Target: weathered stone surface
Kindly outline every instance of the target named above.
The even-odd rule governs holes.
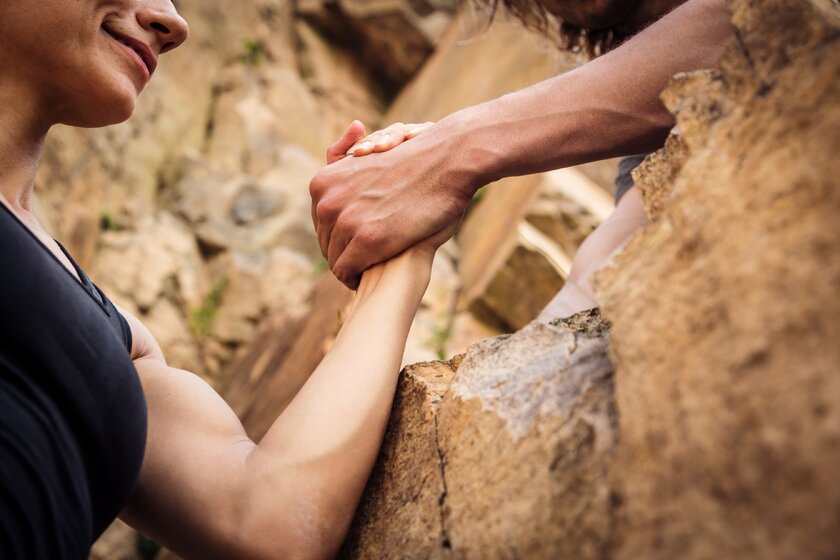
[[[452,361],[421,363],[407,367],[402,373],[389,426],[378,462],[368,483],[366,492],[369,498],[364,500],[358,511],[354,526],[339,555],[340,558],[439,558],[445,550],[445,533],[441,505],[447,491],[443,477],[444,465],[439,446],[436,423],[438,409],[458,366],[460,357]]]
[[[296,35],[300,44],[298,63],[301,75],[316,98],[321,117],[330,139],[338,138],[347,127],[351,119],[357,119],[371,127],[380,123],[385,107],[382,91],[357,57],[357,53],[333,44],[306,21],[299,21],[295,28]]]
[[[840,407],[840,320],[840,245],[838,177],[840,173],[840,59],[837,55],[839,31],[807,3],[787,0],[739,0],[732,3],[738,34],[714,74],[695,76],[664,97],[675,110],[688,154],[674,165],[673,194],[656,223],[634,239],[598,279],[600,301],[612,324],[620,434],[611,478],[618,494],[613,558],[833,558],[840,555]]]
[[[335,43],[351,47],[348,51],[364,62],[369,71],[386,91],[395,92],[416,74],[433,50],[439,38],[449,23],[448,14],[454,11],[456,6],[454,2],[438,2],[434,5],[424,2],[407,2],[403,0],[335,0],[327,2],[320,0],[303,0],[297,4],[297,14],[319,29]]]
[[[486,20],[465,9],[447,30],[436,51],[394,102],[386,114],[385,121],[422,122],[439,119],[462,108],[492,99],[572,69],[583,61],[571,54],[559,52],[551,42],[525,30],[521,26],[506,19],[501,11],[494,25],[487,30]]]
[[[481,320],[506,332],[511,332],[523,327],[533,320],[560,290],[565,283],[572,262],[557,244],[527,223],[520,223],[509,242],[505,239],[502,246],[497,248],[497,266],[488,266],[482,282],[474,285],[462,294],[462,304]]]
[[[681,167],[688,155],[688,147],[682,140],[682,134],[673,134],[667,138],[664,148],[651,154],[632,172],[634,182],[640,193],[647,217],[654,222],[662,213],[669,202],[676,177]]]
[[[406,369],[383,453],[344,552],[347,558],[832,558],[840,554],[837,526],[840,521],[840,410],[832,404],[840,400],[840,297],[840,227],[840,192],[835,187],[840,147],[840,59],[834,53],[840,35],[832,22],[809,4],[790,0],[735,0],[732,5],[738,32],[716,72],[681,76],[663,98],[677,113],[681,134],[636,173],[654,224],[631,241],[598,278],[599,296],[613,325],[611,351],[616,363],[614,403],[602,327],[579,319],[560,327],[531,325],[512,336],[489,340],[471,349],[445,389],[426,386],[424,376],[453,367],[445,364]],[[399,476],[406,463],[428,475],[425,487]],[[434,524],[435,495],[442,488],[440,527]],[[410,503],[417,524],[398,515]],[[431,423],[438,454],[431,452]]]
[[[596,315],[587,315],[577,326],[532,324],[516,334],[491,339],[473,346],[461,360],[411,366],[403,372],[392,418],[380,457],[341,557],[350,558],[599,558],[610,526],[610,497],[604,470],[614,444],[616,420],[612,404],[612,368],[609,361],[606,327]]]

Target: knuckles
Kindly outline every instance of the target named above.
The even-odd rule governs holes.
[[[382,228],[376,224],[372,224],[365,224],[358,228],[353,237],[356,243],[363,249],[369,250],[382,245]]]
[[[309,188],[310,195],[315,202],[321,199],[327,188],[327,181],[323,171],[316,174],[310,181]]]
[[[315,204],[315,214],[319,223],[324,224],[332,223],[336,221],[340,213],[341,207],[334,197],[323,197]]]

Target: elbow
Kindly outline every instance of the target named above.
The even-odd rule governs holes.
[[[343,541],[350,523],[350,516],[337,515],[333,507],[316,504],[311,501],[305,504],[295,503],[295,500],[278,500],[274,511],[252,511],[244,516],[238,524],[232,539],[235,543],[236,558],[246,560],[274,560],[280,558],[294,560],[327,560],[335,557]]]

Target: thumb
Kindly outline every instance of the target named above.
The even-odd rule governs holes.
[[[347,152],[357,141],[366,136],[366,130],[364,124],[358,120],[354,120],[338,140],[327,149],[326,155],[327,163],[331,164],[345,157]]]

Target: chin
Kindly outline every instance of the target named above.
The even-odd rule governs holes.
[[[137,94],[132,86],[129,90],[124,89],[112,92],[108,95],[93,95],[89,97],[74,115],[69,116],[63,120],[62,124],[84,128],[99,128],[117,124],[127,121],[134,113],[137,101]]]

